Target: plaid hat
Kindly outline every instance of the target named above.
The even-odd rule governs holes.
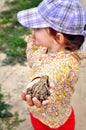
[[[38,7],[33,8],[25,10],[18,12],[17,17],[19,22],[24,26],[30,28],[43,28],[50,27],[57,31],[68,34],[78,35],[82,35],[86,36],[86,12],[82,5],[79,1],[80,0],[43,0],[38,6]]]

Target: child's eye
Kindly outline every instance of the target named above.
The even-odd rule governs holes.
[[[41,30],[41,28],[40,28],[36,28],[32,30],[37,31]]]

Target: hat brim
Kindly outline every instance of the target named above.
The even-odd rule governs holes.
[[[31,28],[43,28],[46,27],[44,28],[48,27],[49,27],[49,26],[46,20],[44,19],[43,18],[39,12],[38,11],[37,7],[35,7],[35,8],[23,10],[23,11],[18,12],[17,17],[18,20],[20,24],[26,27]]]

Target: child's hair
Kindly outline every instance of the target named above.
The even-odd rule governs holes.
[[[83,35],[73,35],[62,33],[65,38],[65,49],[72,51],[74,51],[79,50],[85,39]],[[57,31],[51,28],[49,28],[50,30],[50,34],[55,37],[57,33]]]

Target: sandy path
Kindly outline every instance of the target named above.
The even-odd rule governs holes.
[[[0,3],[0,10],[1,10],[5,3],[5,0],[1,0]]]
[[[32,129],[29,119],[29,114],[28,110],[27,106],[28,107],[26,103],[23,101],[22,101],[21,97],[21,93],[22,91],[26,86],[28,82],[28,78],[30,70],[27,65],[27,64],[24,66],[22,66],[18,64],[14,66],[0,66],[0,85],[1,83],[2,91],[6,94],[4,95],[10,95],[8,96],[7,96],[6,101],[8,103],[12,105],[12,109],[10,110],[13,114],[14,113],[17,111],[19,113],[19,117],[22,119],[26,119],[26,121],[25,121],[19,126],[17,130],[21,129],[21,130],[25,129],[23,130],[30,130]],[[4,58],[4,54],[0,54],[0,64],[3,58]]]
[[[8,9],[9,8],[5,5],[5,1],[7,0],[0,0],[0,12]]]

